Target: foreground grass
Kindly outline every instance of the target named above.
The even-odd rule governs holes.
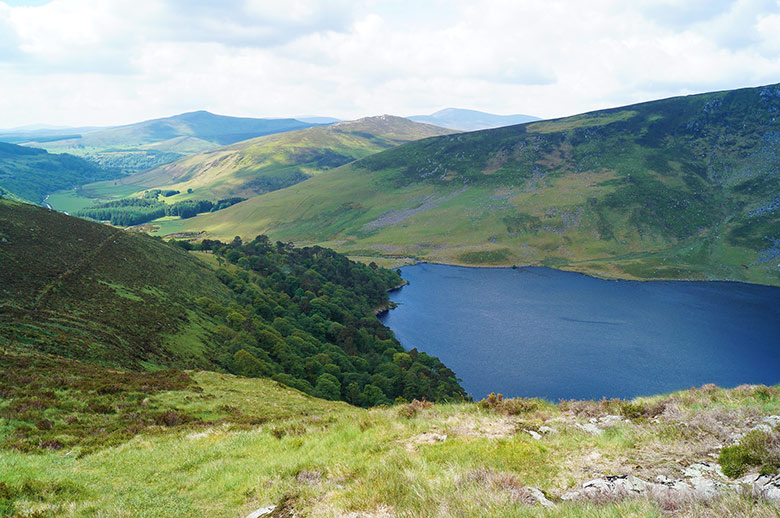
[[[169,374],[173,387],[150,391],[138,404],[158,412],[176,412],[180,420],[149,422],[123,437],[111,436],[103,443],[59,437],[65,447],[47,450],[45,443],[28,453],[8,446],[0,451],[0,515],[33,516],[226,516],[243,516],[260,507],[279,504],[278,512],[295,511],[298,516],[665,516],[776,516],[776,509],[760,500],[732,495],[704,502],[662,502],[643,499],[581,503],[557,503],[553,510],[530,504],[524,487],[539,487],[553,500],[592,477],[633,473],[648,481],[659,475],[674,477],[693,462],[716,462],[721,446],[765,415],[780,414],[780,387],[747,387],[725,390],[711,386],[632,402],[618,401],[550,403],[531,399],[511,403],[434,405],[417,403],[365,410],[309,397],[271,381],[204,372]],[[51,404],[43,413],[55,425],[75,415],[84,426],[108,427],[126,418],[118,409],[135,401],[133,390],[101,391],[99,387],[55,394],[62,404]],[[24,396],[5,394],[0,402],[0,433],[7,439],[19,433],[23,417],[10,418],[6,410]],[[92,414],[79,405],[100,393],[117,413]],[[597,435],[578,427],[609,415],[621,416]],[[529,431],[544,432],[547,425],[554,430],[535,440]]]

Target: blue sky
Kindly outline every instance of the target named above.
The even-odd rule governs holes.
[[[676,95],[780,82],[780,0],[455,0],[68,0],[34,1],[0,0],[0,128],[39,123],[66,125],[118,124],[200,109],[233,115],[278,117],[312,114],[349,118],[386,113],[405,115],[428,113],[451,106],[504,114],[517,113],[554,117]]]

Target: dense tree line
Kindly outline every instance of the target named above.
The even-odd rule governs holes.
[[[147,194],[142,198],[125,199],[108,202],[80,210],[75,215],[80,217],[103,221],[109,221],[112,225],[123,226],[130,226],[142,224],[164,216],[178,216],[182,218],[189,218],[204,212],[212,212],[226,208],[244,199],[235,197],[223,199],[213,202],[206,200],[187,200],[170,204],[163,203],[157,200],[158,195],[169,196],[179,191],[159,191],[152,191],[153,195]]]
[[[416,350],[406,351],[375,315],[375,309],[388,303],[387,290],[402,283],[398,272],[354,262],[334,251],[316,246],[298,249],[290,243],[271,243],[266,236],[260,236],[245,244],[238,237],[231,243],[207,240],[195,245],[185,242],[174,243],[187,249],[212,250],[221,262],[238,266],[216,271],[219,279],[233,291],[237,302],[225,306],[205,297],[198,300],[198,304],[223,324],[217,332],[225,347],[218,362],[229,371],[246,376],[266,376],[315,396],[366,406],[423,398],[435,401],[464,399],[466,395],[452,371],[436,358]]]

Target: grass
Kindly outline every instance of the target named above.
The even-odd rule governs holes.
[[[47,203],[55,210],[67,213],[72,214],[80,210],[94,205],[97,201],[93,198],[89,198],[84,196],[81,191],[74,189],[55,191],[48,198]]]
[[[744,499],[735,494],[711,501],[678,502],[671,510],[668,502],[645,499],[582,503],[558,503],[553,511],[529,504],[525,486],[538,486],[553,500],[564,491],[600,474],[636,473],[647,480],[655,474],[674,475],[690,463],[711,459],[721,439],[759,416],[780,412],[778,387],[743,387],[727,390],[709,387],[627,402],[569,402],[557,405],[537,400],[502,400],[499,404],[405,405],[367,410],[315,399],[269,381],[202,372],[149,378],[181,385],[152,388],[142,401],[147,409],[170,409],[187,418],[173,424],[150,424],[118,443],[109,440],[90,451],[79,445],[31,454],[7,448],[0,450],[0,501],[6,511],[43,516],[242,516],[260,507],[278,504],[294,509],[301,516],[476,516],[703,516],[708,515],[773,516],[772,507],[760,500]],[[86,415],[70,408],[93,394],[103,381],[91,371],[79,380],[79,369],[66,370],[63,378],[85,385],[66,385],[57,392],[61,413],[89,420],[109,419],[121,423],[120,415]],[[574,426],[592,418],[620,412],[632,418],[608,428],[600,437],[589,434]],[[104,393],[115,404],[132,404],[134,391]],[[535,441],[525,430],[539,430],[544,424],[558,430]],[[114,375],[112,383],[128,383],[128,389],[149,382]],[[8,438],[13,421],[1,417],[0,433]]]

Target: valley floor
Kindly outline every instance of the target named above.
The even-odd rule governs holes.
[[[189,419],[165,419],[119,444],[87,449],[78,446],[24,453],[7,447],[0,451],[0,515],[31,516],[242,517],[264,508],[274,516],[382,517],[557,516],[778,516],[778,483],[757,476],[757,469],[777,473],[780,414],[780,387],[746,386],[725,390],[711,386],[634,401],[575,401],[553,404],[538,400],[487,400],[481,403],[445,404],[414,403],[365,410],[312,398],[264,379],[249,379],[207,372],[195,372],[192,386],[153,394],[138,403],[144,408],[162,408]],[[724,463],[727,478],[717,463],[723,447],[763,436],[767,458],[740,457]],[[17,398],[0,402],[0,434],[6,439],[20,433],[9,413]],[[117,412],[132,398],[120,395],[108,396]],[[61,412],[74,412],[78,402],[60,403]]]

